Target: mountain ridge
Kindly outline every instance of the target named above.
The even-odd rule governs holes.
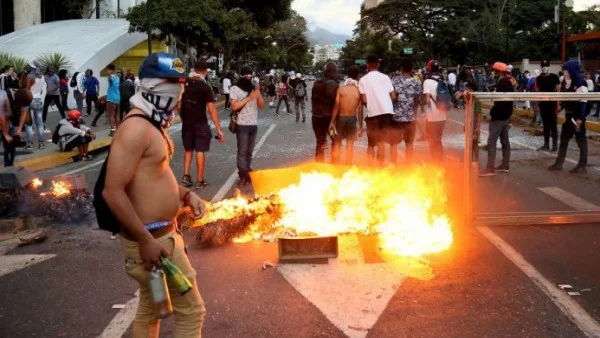
[[[344,43],[345,45],[346,40],[351,39],[351,36],[343,34],[339,34],[331,32],[321,27],[316,27],[308,32],[308,36],[311,46],[320,45],[328,45],[336,43]]]

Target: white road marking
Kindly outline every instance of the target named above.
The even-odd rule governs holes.
[[[571,207],[577,210],[586,211],[600,211],[600,207],[567,191],[557,187],[538,187],[538,189],[554,198]]]
[[[390,265],[385,263],[373,264],[365,264],[361,248],[356,235],[339,237],[339,257],[335,259],[329,259],[329,264],[320,265],[306,264],[280,264],[277,269],[293,287],[322,312],[324,316],[346,335],[351,338],[363,338],[367,336],[369,331],[378,320],[380,316],[406,276]],[[335,286],[335,292],[332,292],[332,286]]]
[[[510,142],[535,151],[548,155],[552,157],[556,157],[556,155],[557,154],[546,151],[538,151],[536,147],[511,139]],[[577,164],[579,162],[570,158],[566,158],[565,161],[573,164]],[[464,127],[464,123],[452,119],[448,119],[448,121],[450,121]],[[593,169],[600,172],[600,167],[590,167]],[[485,130],[481,130],[482,135],[483,134],[489,134]]]
[[[128,301],[125,308],[117,313],[103,332],[98,338],[120,338],[126,331],[134,320],[138,304],[139,290],[136,293],[136,297]],[[211,202],[219,201],[223,198],[233,185],[237,176],[237,172],[234,172],[228,179],[213,198]],[[272,133],[276,126],[275,124],[272,124],[256,145],[254,151],[253,155],[255,155],[265,142],[267,137]]]
[[[99,338],[119,338],[123,336],[131,324],[131,323],[135,317],[135,312],[136,314],[139,295],[139,290],[136,290],[135,297],[131,299],[126,303],[124,308],[118,312],[105,329]]]
[[[0,256],[0,277],[36,264],[55,257],[57,255],[53,254],[38,255],[32,254],[28,254],[24,255],[4,255]]]
[[[215,195],[211,200],[212,204],[213,203],[217,202],[223,199],[227,193],[231,188],[235,182],[238,176],[237,171],[234,171]],[[261,138],[254,148],[253,156],[256,156],[258,150],[262,147],[265,142],[267,137],[272,133],[276,126],[276,124],[271,124],[271,125],[265,134]]]
[[[578,303],[548,280],[530,264],[514,249],[497,235],[489,227],[477,227],[478,231],[493,244],[526,275],[553,301],[566,316],[581,329],[586,336],[591,337],[600,337],[600,324],[581,307]]]

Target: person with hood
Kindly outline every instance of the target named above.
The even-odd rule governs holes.
[[[96,135],[91,130],[91,129],[82,124],[81,113],[76,110],[70,110],[65,119],[61,120],[58,127],[59,143],[62,151],[68,152],[76,148],[78,149],[79,153],[77,160],[92,160],[92,156],[88,154],[89,143],[96,139]]]
[[[195,187],[196,189],[205,188],[209,184],[204,180],[205,157],[205,153],[209,151],[212,138],[212,134],[206,114],[208,110],[212,121],[216,128],[219,142],[225,143],[225,136],[221,128],[219,119],[215,104],[216,100],[212,89],[210,85],[206,80],[208,73],[206,61],[199,61],[195,65],[186,82],[184,93],[181,100],[182,137],[184,149],[184,173],[181,184],[186,187],[192,187],[194,183],[190,174],[190,170],[194,151],[196,152],[196,157],[197,181]]]
[[[498,172],[510,172],[509,164],[511,152],[509,135],[510,121],[513,111],[513,101],[495,101],[493,106],[490,112],[491,120],[489,124],[489,132],[487,146],[488,155],[486,168],[479,175],[483,177],[493,176]],[[495,70],[498,81],[495,87],[497,92],[514,92],[514,87],[512,82],[508,75],[508,68],[506,64],[497,61],[493,66],[494,71]],[[495,168],[496,152],[497,142],[499,138],[502,146],[502,164]]]
[[[575,168],[569,171],[572,173],[586,173],[588,151],[587,147],[586,126],[586,111],[587,101],[565,101],[560,104],[565,111],[565,121],[562,126],[560,137],[560,144],[557,158],[554,164],[548,168],[551,171],[561,171],[565,160],[569,142],[574,136],[580,151],[579,161]],[[564,68],[564,79],[561,85],[561,92],[566,92],[575,93],[573,92],[587,93],[588,91],[585,79],[581,76],[579,61],[572,60],[565,63]]]
[[[332,113],[335,106],[339,85],[337,75],[337,64],[330,62],[325,67],[324,76],[316,81],[313,86],[311,95],[312,111],[312,126],[316,141],[316,147],[315,154],[316,162],[325,162],[325,149],[327,142],[328,129],[330,124]]]
[[[557,151],[558,147],[557,115],[559,110],[557,110],[557,102],[553,101],[540,101],[538,104],[543,125],[544,135],[544,145],[537,150],[542,151]],[[539,92],[559,92],[561,83],[558,75],[550,72],[550,61],[544,60],[541,64],[542,73],[536,79],[536,90]],[[552,137],[552,148],[550,148],[550,137]]]
[[[241,77],[238,81],[235,86],[231,87],[231,108],[233,112],[238,112],[236,132],[237,142],[237,164],[239,180],[238,187],[243,187],[250,183],[250,179],[249,172],[252,171],[251,164],[252,164],[253,154],[257,133],[258,110],[264,108],[265,104],[264,100],[260,92],[260,84],[252,85],[252,68],[246,66],[241,69]]]

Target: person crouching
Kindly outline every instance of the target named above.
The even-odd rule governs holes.
[[[89,127],[82,125],[81,114],[78,110],[71,110],[67,115],[67,117],[59,122],[58,134],[59,138],[59,144],[62,151],[69,152],[76,148],[78,149],[79,153],[77,160],[91,160],[92,156],[88,154],[89,143],[96,139],[96,136]]]

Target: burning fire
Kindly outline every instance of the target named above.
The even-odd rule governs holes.
[[[323,236],[356,233],[379,236],[382,248],[386,251],[397,255],[415,257],[430,253],[440,252],[448,248],[454,239],[449,219],[445,212],[446,197],[442,169],[427,167],[418,167],[408,171],[399,171],[393,168],[368,171],[353,168],[340,177],[317,171],[301,175],[300,182],[282,189],[275,195],[276,199],[261,199],[253,204],[241,197],[225,200],[210,206],[201,222],[193,225],[198,226],[225,219],[230,219],[251,213],[258,216],[243,237],[255,239],[265,235],[276,233],[286,236],[290,234]],[[281,206],[270,214],[268,207],[274,203]]]
[[[63,182],[57,182],[53,181],[52,183],[52,187],[51,192],[55,197],[61,197],[66,196],[70,194],[70,190],[68,186]]]
[[[43,185],[43,181],[38,178],[34,178],[31,183],[31,184],[34,189],[38,189],[39,188]]]

